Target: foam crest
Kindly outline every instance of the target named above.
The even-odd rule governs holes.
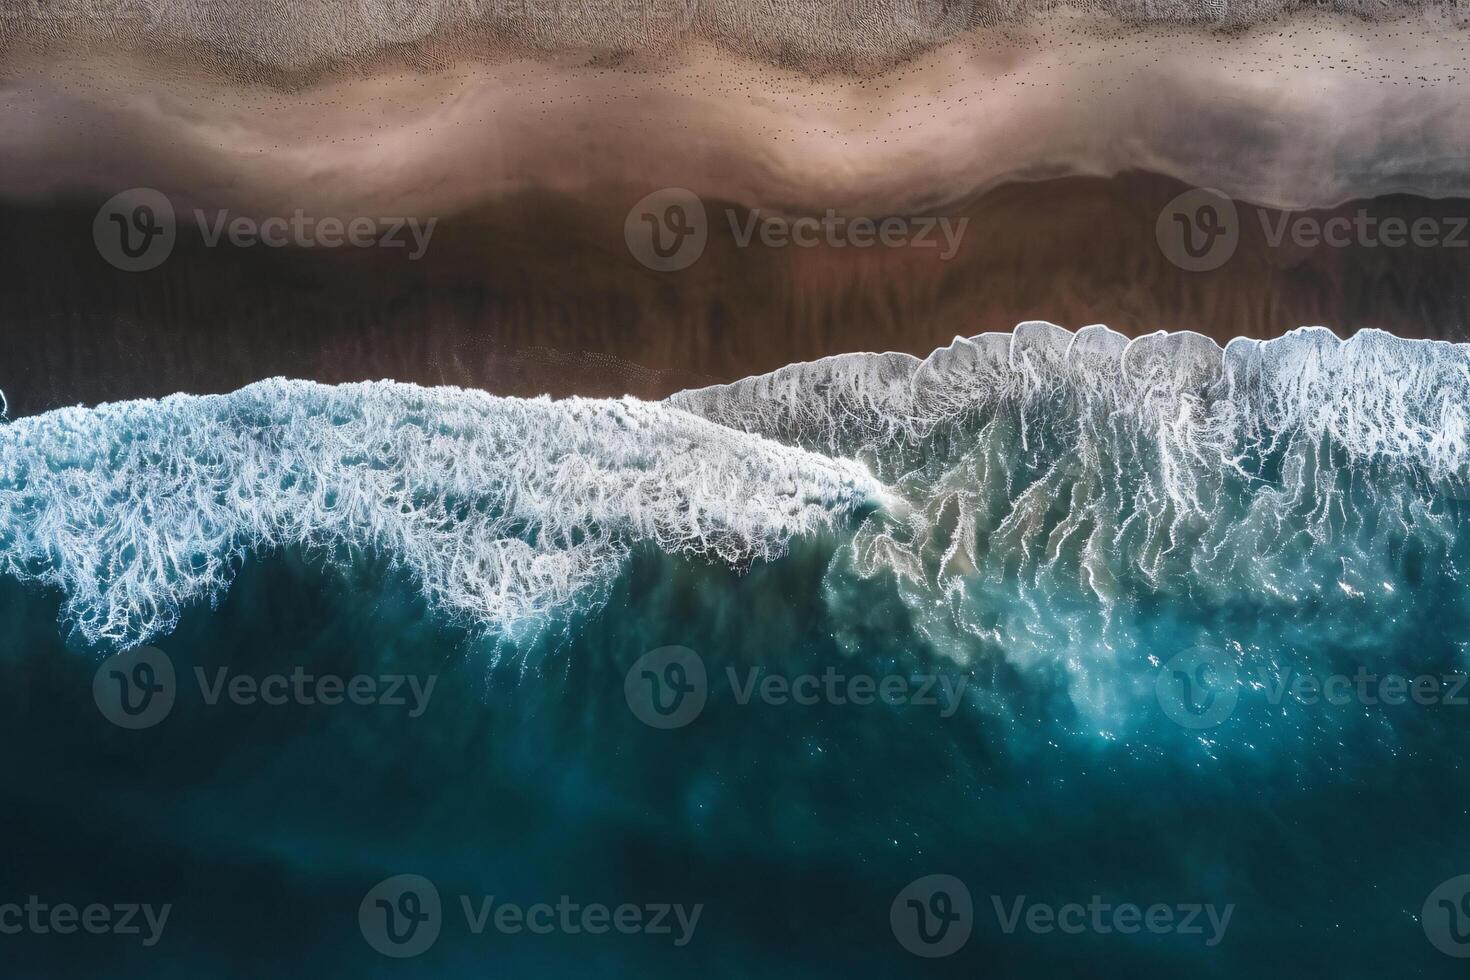
[[[1159,333],[1131,339],[1098,324],[1073,333],[1049,322],[1023,322],[1014,331],[959,338],[922,360],[900,353],[839,355],[727,384],[677,393],[669,403],[729,426],[827,451],[868,456],[890,474],[901,447],[923,442],[947,425],[989,417],[1006,405],[1023,408],[1058,399],[1086,412],[1119,412],[1147,427],[1177,423],[1183,411],[1200,424],[1199,438],[1228,442],[1272,433],[1333,438],[1359,458],[1389,458],[1422,466],[1438,476],[1459,472],[1466,463],[1465,423],[1470,385],[1470,345],[1402,339],[1378,330],[1366,330],[1345,341],[1324,328],[1303,328],[1270,342],[1237,338],[1224,349],[1208,337],[1193,332]]]
[[[829,528],[882,492],[866,469],[721,427],[672,407],[644,402],[497,398],[478,391],[377,382],[333,387],[275,378],[223,396],[185,396],[61,410],[0,426],[0,571],[65,591],[64,617],[90,642],[121,646],[143,642],[171,629],[187,602],[218,598],[243,560],[264,550],[296,546],[345,561],[365,551],[383,554],[417,579],[434,607],[505,636],[523,637],[595,600],[630,549],[641,542],[738,566],[781,555],[792,536]]]
[[[481,392],[377,382],[333,387],[271,379],[224,396],[183,396],[57,411],[0,425],[0,571],[63,590],[65,616],[88,642],[137,644],[171,629],[186,603],[219,597],[243,561],[262,550],[298,546],[344,564],[364,552],[384,555],[414,578],[435,608],[517,642],[596,603],[639,543],[740,567],[782,555],[793,537],[842,529],[824,584],[828,602],[849,601],[857,581],[891,581],[923,642],[963,663],[992,657],[1023,669],[1063,672],[1082,710],[1108,720],[1122,702],[1117,657],[1147,642],[1146,610],[1190,609],[1202,623],[1221,610],[1276,604],[1300,625],[1342,602],[1383,602],[1383,621],[1399,618],[1405,593],[1470,563],[1461,529],[1470,505],[1470,348],[1364,332],[1348,340],[1311,328],[1268,342],[1236,340],[1223,349],[1198,333],[1159,333],[1130,340],[1100,325],[1073,332],[1037,321],[1009,333],[960,338],[922,360],[903,354],[852,354],[787,367],[767,375],[675,395],[666,402],[500,399]]]
[[[1254,603],[1289,607],[1296,621],[1337,601],[1381,601],[1430,575],[1455,577],[1470,461],[1470,346],[1405,340],[1370,330],[1343,341],[1324,328],[1302,329],[1270,342],[1235,340],[1225,349],[1198,333],[1159,333],[1130,340],[1100,325],[1072,333],[1051,323],[1023,323],[1012,333],[960,338],[922,361],[900,355],[850,355],[784,368],[768,376],[677,394],[670,402],[727,425],[835,455],[863,459],[907,506],[869,515],[828,575],[834,591],[844,576],[892,577],[921,632],[941,651],[967,662],[990,655],[1025,668],[1067,671],[1074,700],[1087,712],[1117,722],[1120,654],[1147,644],[1141,608],[1189,608],[1207,622],[1214,611]]]

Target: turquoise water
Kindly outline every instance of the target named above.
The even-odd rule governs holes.
[[[507,401],[450,389],[269,383],[231,396],[53,413],[0,428],[0,542],[7,860],[0,868],[0,900],[169,905],[158,937],[28,930],[2,937],[9,976],[296,976],[1456,976],[1470,951],[1466,826],[1467,666],[1466,350],[1368,335],[1344,345],[1320,332],[1224,352],[1189,334],[1132,343],[1034,325],[914,359],[849,357],[655,405]],[[235,675],[257,683],[299,671],[323,677],[402,678],[403,704],[212,696]],[[489,895],[500,905],[631,906],[645,927],[665,905],[668,929],[472,928]],[[142,649],[174,673],[162,717],[120,714],[112,680],[161,685],[161,673],[134,673]]]

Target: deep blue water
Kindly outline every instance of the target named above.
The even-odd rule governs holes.
[[[1455,976],[1463,965],[1432,948],[1416,916],[1432,888],[1466,869],[1466,707],[1328,708],[1242,706],[1209,748],[1156,712],[1143,737],[1115,741],[1078,733],[1056,694],[997,671],[974,680],[1011,698],[1016,713],[1004,722],[968,706],[946,719],[932,706],[738,704],[719,667],[753,662],[818,673],[829,663],[882,675],[936,667],[898,642],[854,658],[837,649],[815,585],[825,554],[813,547],[745,576],[645,553],[632,562],[605,610],[567,645],[487,671],[485,642],[439,625],[411,590],[382,568],[326,573],[290,554],[247,567],[218,610],[192,609],[162,647],[180,670],[248,665],[251,672],[414,673],[439,677],[427,710],[414,720],[393,706],[208,705],[185,678],[171,714],[152,729],[125,732],[103,720],[90,694],[95,661],[58,641],[55,598],[8,582],[3,588],[7,846],[0,893],[72,901],[172,903],[173,911],[155,948],[125,936],[7,936],[7,976],[816,976]],[[456,895],[517,901],[704,904],[688,945],[654,935],[470,934]],[[1003,933],[991,899],[1087,903],[1095,893],[1109,902],[1234,905],[1225,936],[1062,934]],[[686,728],[656,731],[636,719],[623,694],[623,669],[650,647],[671,642],[698,649],[712,677],[705,710]],[[358,927],[360,900],[380,880],[406,872],[429,877],[444,898],[444,928],[428,952],[401,962],[374,953]],[[974,931],[958,953],[932,961],[910,956],[889,929],[892,898],[911,880],[937,872],[961,878],[975,901]],[[1463,605],[1449,602],[1386,654],[1451,670],[1465,625]]]

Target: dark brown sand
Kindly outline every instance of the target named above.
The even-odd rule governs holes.
[[[1131,335],[1190,328],[1224,341],[1236,336],[1271,337],[1301,325],[1325,325],[1344,335],[1372,326],[1410,337],[1470,340],[1470,247],[1271,247],[1255,207],[1240,206],[1240,248],[1218,271],[1187,273],[1161,253],[1154,228],[1161,207],[1186,187],[1170,179],[1135,172],[1114,179],[1074,178],[1004,185],[941,215],[970,219],[957,254],[946,262],[936,248],[737,247],[721,204],[709,200],[710,243],[697,263],[682,272],[655,273],[634,261],[622,230],[635,195],[611,188],[580,195],[522,194],[492,208],[440,221],[424,258],[408,262],[403,250],[204,247],[191,216],[181,214],[178,242],[168,262],[150,272],[124,273],[102,262],[92,240],[96,200],[0,212],[11,247],[0,265],[0,316],[7,340],[0,380],[14,416],[79,403],[190,392],[223,392],[273,374],[335,382],[378,378],[478,387],[500,394],[662,397],[681,388],[734,379],[838,352],[894,350],[924,354],[958,336],[1011,328],[1024,319],[1048,319],[1071,328],[1102,322]],[[1309,214],[1438,217],[1470,216],[1470,201],[1388,197]]]

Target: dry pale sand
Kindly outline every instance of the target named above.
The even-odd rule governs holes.
[[[1391,192],[1470,197],[1468,29],[1442,30],[1420,19],[1377,24],[1329,14],[1300,15],[1227,33],[1060,14],[1020,26],[972,30],[879,72],[811,74],[699,43],[640,53],[499,53],[413,67],[401,59],[340,66],[324,76],[248,75],[174,51],[90,44],[39,52],[13,46],[0,64],[0,127],[6,159],[5,196],[18,201],[149,185],[194,205],[276,215],[300,206],[314,213],[453,215],[526,190],[581,195],[593,188],[685,186],[699,195],[753,207],[905,213],[948,204],[1012,179],[1148,170],[1263,204],[1307,208]]]

